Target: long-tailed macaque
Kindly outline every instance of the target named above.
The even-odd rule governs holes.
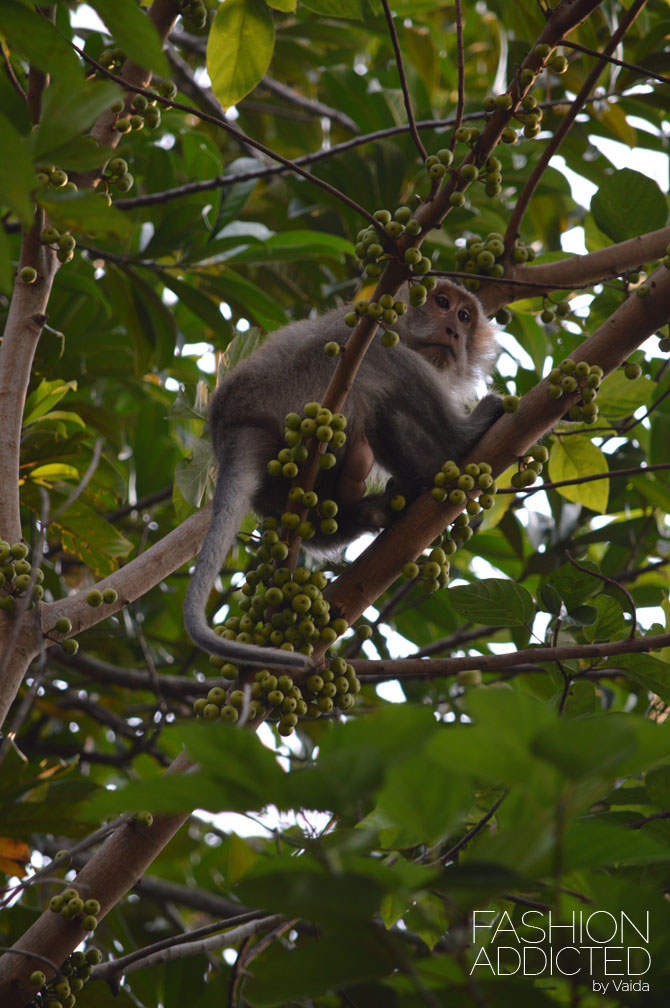
[[[396,486],[415,492],[428,487],[446,459],[461,460],[502,413],[501,398],[490,393],[469,413],[465,405],[473,400],[477,379],[488,376],[497,352],[495,336],[475,297],[450,281],[440,279],[422,307],[410,308],[393,326],[401,341],[393,347],[384,347],[377,336],[367,351],[342,409],[347,418],[347,442],[337,466],[319,477],[339,505],[336,540],[315,537],[305,546],[322,550],[346,543],[362,532],[384,524],[384,495],[365,495],[365,480],[374,463],[392,476]],[[268,476],[267,464],[284,445],[285,416],[290,412],[302,413],[304,403],[322,398],[333,372],[333,361],[323,353],[326,342],[345,343],[351,331],[343,321],[347,308],[287,325],[270,336],[265,343],[228,373],[212,397],[209,424],[218,470],[211,523],[199,555],[186,596],[184,612],[186,630],[197,645],[228,660],[249,665],[303,669],[310,664],[306,655],[227,640],[214,633],[205,622],[205,602],[245,515],[252,509],[263,516],[279,515],[286,509],[287,481]]]

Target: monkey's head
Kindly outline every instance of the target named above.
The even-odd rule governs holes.
[[[440,372],[449,372],[449,377],[470,381],[488,373],[497,353],[497,347],[493,328],[486,318],[477,299],[463,288],[445,279],[440,279],[433,291],[429,292],[425,304],[419,308],[408,308],[407,314],[403,318],[402,339],[408,347],[418,353]]]

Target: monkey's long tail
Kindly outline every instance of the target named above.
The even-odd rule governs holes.
[[[305,655],[274,648],[266,648],[225,639],[213,632],[206,623],[205,608],[212,586],[234,542],[236,534],[246,513],[250,510],[250,503],[256,489],[256,478],[247,461],[234,452],[221,468],[214,493],[212,520],[204,541],[186,594],[184,606],[184,621],[187,632],[193,641],[204,650],[221,656],[231,662],[254,666],[305,670],[310,664],[310,659]]]

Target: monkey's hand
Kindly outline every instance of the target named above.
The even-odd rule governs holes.
[[[479,421],[483,423],[487,421],[486,426],[490,426],[505,413],[502,397],[494,393],[490,393],[480,400],[471,414],[471,419]]]

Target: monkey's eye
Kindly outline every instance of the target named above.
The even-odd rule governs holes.
[[[448,309],[450,305],[448,297],[442,294],[436,297],[436,301],[439,307],[444,309]]]
[[[458,312],[458,319],[462,322],[466,323],[470,321],[470,312],[465,309],[460,309]]]

